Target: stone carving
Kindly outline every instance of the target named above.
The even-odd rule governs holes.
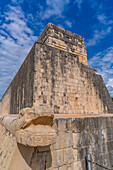
[[[1,124],[11,133],[16,137],[16,141],[19,143],[23,144],[24,145],[37,147],[35,146],[45,146],[53,144],[56,142],[56,133],[54,129],[52,128],[54,115],[53,114],[53,110],[49,107],[43,106],[42,108],[41,106],[39,107],[25,108],[21,110],[18,116],[1,116],[0,119]]]
[[[70,32],[51,23],[49,23],[46,27],[45,29],[39,38],[37,42],[43,43],[53,47],[56,48],[60,49],[64,51],[67,51],[73,54],[77,54],[79,57],[80,62],[84,63],[84,64],[88,65],[87,60],[87,55],[86,48],[85,44],[84,39],[83,37]]]
[[[88,66],[86,48],[84,38],[54,25],[49,23],[33,47],[10,85],[0,102],[0,169],[7,170],[46,170],[82,170],[86,169],[85,162],[85,157],[90,154],[93,161],[110,168],[112,167],[113,149],[113,113],[113,104],[104,82],[101,76],[95,73],[96,69],[92,69]],[[93,170],[98,168],[94,165],[92,165]]]

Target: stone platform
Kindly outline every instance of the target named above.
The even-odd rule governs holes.
[[[46,146],[46,139],[42,146],[38,146],[32,147],[17,143],[16,137],[11,132],[7,130],[3,124],[0,124],[0,166],[2,169],[15,170],[18,166],[18,170],[24,169],[25,170],[32,169],[38,170],[42,170],[46,167],[47,170],[85,170],[85,158],[89,153],[93,161],[98,163],[106,167],[112,168],[113,162],[112,164],[113,154],[113,131],[112,133],[113,125],[113,114],[108,114],[96,115],[91,115],[89,118],[88,115],[81,116],[79,115],[73,116],[75,115],[66,115],[55,115],[54,123],[52,127],[56,132],[56,144],[50,144]],[[93,170],[102,170],[96,166],[92,165]]]

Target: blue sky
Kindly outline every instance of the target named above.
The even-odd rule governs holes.
[[[13,78],[27,55],[29,51],[49,21],[50,22],[84,37],[86,44],[88,56],[88,62],[91,68],[97,68],[97,73],[102,75],[106,85],[112,97],[113,95],[113,0],[0,0],[0,98],[1,98]]]

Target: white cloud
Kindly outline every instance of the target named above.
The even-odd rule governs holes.
[[[77,5],[80,10],[81,8],[81,6],[84,0],[75,0],[75,2]]]
[[[34,28],[36,27],[35,31],[37,29],[37,25],[41,27],[38,31],[38,35],[44,28],[44,24],[45,26],[46,19],[49,19],[53,17],[57,19],[61,18],[65,18],[64,11],[65,13],[68,8],[69,0],[46,0],[46,4],[47,5],[43,6],[38,3],[35,5],[39,5],[36,9],[36,16],[31,13],[26,13],[26,17],[21,7],[23,0],[11,0],[10,5],[7,5],[5,12],[1,15],[1,19],[5,22],[0,26],[0,81],[0,93],[3,94],[16,73],[24,60],[30,49],[34,43],[37,39],[37,38],[38,37],[34,36],[34,32],[28,27],[27,22]],[[71,22],[68,21],[67,20],[65,24],[63,20],[63,24],[67,25],[68,27],[72,26]],[[39,20],[40,17],[40,22]],[[35,22],[35,27],[34,25]]]
[[[98,65],[98,67],[101,66],[102,67],[103,65],[106,69],[106,67],[111,67],[113,63],[113,47],[111,47],[105,50],[106,51],[100,52],[98,53],[89,60],[89,64],[92,66],[94,66],[94,67]]]
[[[65,23],[67,26],[71,28],[72,26],[72,22],[71,22],[67,20],[66,19]]]
[[[113,87],[113,78],[110,78],[107,83],[107,87],[108,86],[112,87],[111,90]]]
[[[47,9],[46,7],[45,11],[41,5],[40,9],[41,10],[37,12],[38,16],[40,16],[40,18],[44,20],[45,19],[47,19],[53,16],[58,17],[59,17],[63,18],[63,16],[64,18],[63,13],[67,4],[69,4],[69,0],[64,0],[66,1],[62,0],[46,0]]]
[[[11,0],[11,2],[18,5],[18,4],[22,4],[24,0]]]
[[[112,28],[113,20],[110,19],[110,16],[108,16],[103,12],[105,8],[105,4],[102,3],[104,2],[100,2],[96,0],[95,1],[93,0],[88,0],[89,6],[95,10],[95,12],[96,12],[94,17],[97,19],[97,23],[93,25],[92,24],[92,29],[94,29],[93,34],[92,36],[93,37],[89,39],[86,44],[88,45],[86,46],[93,46],[97,45],[100,41],[101,40],[103,39],[111,32]],[[93,28],[97,28],[95,29]]]
[[[109,48],[104,51],[98,53],[89,60],[89,62],[88,62],[92,69],[93,68],[97,68],[97,73],[101,75],[102,75],[103,78],[107,87],[108,87],[108,89],[111,95],[113,96],[113,89],[112,91],[113,87],[113,47],[111,47]]]
[[[113,20],[111,20],[103,13],[98,15],[97,14],[97,18],[100,22],[101,23],[105,25],[108,25],[113,24]]]
[[[95,46],[98,42],[99,44],[100,40],[104,38],[111,32],[112,28],[113,27],[108,26],[110,27],[108,27],[104,30],[98,31],[100,30],[95,30],[94,33],[93,38],[89,39],[86,44],[88,46]]]
[[[37,39],[38,38],[33,35],[33,31],[27,26],[27,23],[24,14],[19,6],[14,7],[9,5],[8,7],[7,5],[7,10],[2,17],[4,17],[5,21],[6,22],[2,24],[0,28],[0,88],[1,93],[5,92],[6,89],[9,83],[12,79],[21,65],[22,63],[29,51],[32,46]]]
[[[90,7],[95,9],[98,5],[100,3],[96,0],[87,0],[87,1],[90,6]],[[86,1],[83,0],[75,0],[74,3],[77,4],[79,10],[81,10],[83,3],[84,2]]]

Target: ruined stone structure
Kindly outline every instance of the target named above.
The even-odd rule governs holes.
[[[1,108],[1,113],[16,114],[23,108],[35,106],[46,105],[50,106],[54,108],[54,113],[65,114],[80,114],[84,113],[89,114],[95,113],[94,114],[113,112],[113,105],[111,108],[111,101],[110,96],[108,92],[101,76],[96,74],[88,65],[87,62],[86,46],[85,48],[84,38],[68,31],[51,24],[48,24],[44,31],[38,40],[34,45],[20,69],[11,83],[8,89],[1,100],[2,105]]]
[[[0,169],[17,170],[27,169],[38,170],[86,170],[85,159],[89,153],[93,161],[107,167],[111,168],[113,164],[113,134],[112,130],[113,126],[113,103],[103,80],[100,75],[96,74],[94,70],[90,68],[87,62],[87,53],[84,38],[54,25],[49,23],[37,41],[34,45],[2,98],[0,102]],[[92,168],[95,170],[102,169],[92,164]]]

